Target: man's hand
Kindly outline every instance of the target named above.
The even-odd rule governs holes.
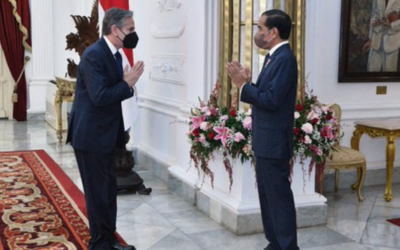
[[[369,38],[363,46],[362,51],[363,55],[364,54],[368,52],[371,48],[371,41]]]
[[[228,63],[226,67],[227,73],[231,79],[234,85],[239,89],[245,84],[250,81],[251,77],[251,73],[249,69],[242,66],[239,62],[235,61]]]
[[[126,81],[130,87],[134,86],[137,82],[140,77],[144,71],[144,62],[142,61],[137,61],[134,66],[129,70],[129,67],[127,66],[125,67],[124,72],[124,78],[123,76],[124,81]]]
[[[388,19],[384,19],[386,20],[382,23],[382,26],[389,28],[391,27],[391,23]]]

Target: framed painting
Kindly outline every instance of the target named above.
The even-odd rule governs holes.
[[[400,55],[399,51],[400,45],[400,0],[342,0],[341,24],[339,58],[339,73],[338,82],[400,82]]]

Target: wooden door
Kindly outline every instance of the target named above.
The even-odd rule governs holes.
[[[12,119],[12,111],[13,107],[12,102],[12,97],[14,80],[13,80],[7,64],[6,61],[3,51],[0,45],[0,119],[5,118]]]

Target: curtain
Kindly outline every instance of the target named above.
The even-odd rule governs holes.
[[[24,57],[25,49],[31,51],[30,30],[30,19],[29,0],[0,0],[0,44],[4,52],[7,64],[11,72],[13,79],[17,81],[24,66]],[[13,118],[19,121],[25,121],[27,114],[27,86],[25,76],[25,74],[23,74],[16,88],[16,92],[18,95],[18,102],[14,103]]]

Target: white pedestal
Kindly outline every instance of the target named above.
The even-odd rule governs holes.
[[[169,187],[185,198],[185,194],[192,194],[193,192],[184,189],[192,189],[196,190],[195,201],[196,206],[202,211],[229,230],[239,235],[258,233],[263,231],[258,195],[256,184],[254,167],[247,161],[243,164],[239,161],[231,161],[233,168],[233,183],[231,191],[229,189],[229,177],[222,162],[221,156],[217,156],[214,162],[210,162],[210,168],[214,173],[214,188],[211,187],[210,179],[206,177],[203,183],[203,176],[200,177],[194,176],[192,171],[187,171],[178,166],[173,166],[168,169],[171,175]],[[295,202],[297,214],[297,223],[298,227],[305,227],[326,224],[327,213],[326,198],[315,192],[315,173],[303,175],[301,164],[295,163],[294,170],[292,188],[295,198]],[[304,166],[308,169],[309,162],[306,162]],[[191,197],[186,197],[190,201]]]

